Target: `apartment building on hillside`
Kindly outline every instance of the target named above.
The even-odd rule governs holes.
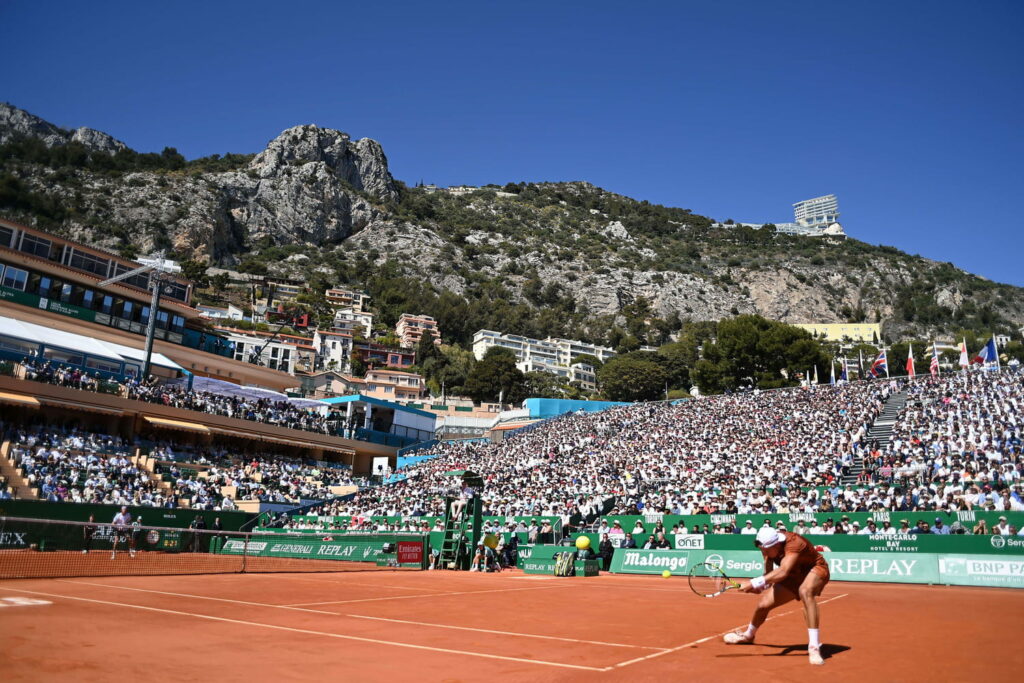
[[[435,344],[440,343],[441,335],[436,320],[430,316],[422,315],[413,315],[402,313],[396,325],[396,334],[399,338],[403,347],[414,348],[419,344],[425,334],[429,333],[433,336]]]
[[[398,402],[415,402],[426,396],[427,392],[424,378],[417,374],[391,370],[374,369],[367,372],[364,379],[366,383],[364,395],[384,400]]]
[[[352,335],[348,332],[318,330],[314,333],[312,343],[319,353],[321,366],[326,369],[347,372],[352,351]]]
[[[351,308],[337,309],[332,325],[336,331],[350,331],[353,335],[358,334],[367,337],[372,336],[373,321],[374,317],[372,313],[356,310]]]
[[[604,362],[616,356],[613,349],[580,341],[557,338],[535,339],[517,335],[505,334],[489,330],[480,330],[473,336],[473,352],[477,359],[481,360],[488,349],[494,346],[510,349],[515,355],[519,363],[542,363],[559,366],[568,367],[581,355],[591,355]]]
[[[367,311],[371,297],[366,293],[339,287],[326,290],[325,297],[329,305],[335,308],[344,309],[350,309],[359,313]]]

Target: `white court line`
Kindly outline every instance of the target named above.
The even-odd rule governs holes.
[[[326,583],[338,586],[343,586],[356,585],[369,587],[392,588],[404,590],[425,590],[444,591],[444,589],[425,587],[415,587],[397,586],[384,583],[379,584],[363,583],[352,583],[346,580],[339,580],[337,581],[324,578],[316,578],[286,574],[262,574],[258,576],[266,578],[271,578],[280,580],[285,579],[318,583]],[[255,576],[255,574],[250,574],[250,576]]]
[[[297,606],[268,604],[198,595],[163,591],[107,584],[57,579],[57,581],[71,584],[92,586],[123,590],[199,599],[245,605],[276,608],[311,613],[330,615],[337,615],[336,612],[302,608]]]
[[[209,620],[326,637],[398,647],[517,662],[590,671],[605,671],[605,668],[578,665],[458,650],[376,639],[269,624],[152,607],[72,596],[11,588],[5,590],[57,598],[61,598],[99,604],[122,607]]]
[[[486,629],[405,620],[353,614],[348,614],[344,616],[356,618],[415,625],[496,634],[502,635],[543,639],[588,644],[641,649],[664,650],[664,648],[616,643],[542,635],[520,633]]]
[[[563,587],[568,584],[563,584],[556,586],[544,586],[517,588],[470,591],[465,591],[412,595],[391,596],[346,600],[318,602],[304,603],[297,603],[287,606],[303,606],[328,605],[358,603],[375,601],[396,600],[419,598],[440,597],[471,594],[479,594],[533,590],[539,590]]]
[[[741,625],[730,630],[715,634],[666,650],[623,662],[618,663],[613,666],[603,669],[606,671],[627,666],[636,663],[658,657],[688,648],[722,636],[743,627]],[[770,615],[766,621],[791,614],[799,610],[791,610],[775,615]],[[821,605],[847,596],[849,594],[841,594],[841,595],[821,601],[817,604]]]

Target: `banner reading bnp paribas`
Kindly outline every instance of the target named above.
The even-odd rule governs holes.
[[[943,556],[938,558],[938,567],[942,583],[954,585],[1024,587],[1024,559],[1009,559],[970,555],[968,556]]]
[[[982,555],[941,555],[929,553],[857,553],[829,552],[824,554],[829,564],[832,579],[838,581],[851,581],[1017,587],[1024,588],[1024,559],[1008,559]],[[624,550],[615,550],[611,567],[611,572],[626,573],[659,574],[667,570],[674,575],[682,576],[688,574],[693,565],[705,562],[719,567],[730,577],[743,578],[761,575],[764,570],[761,553],[748,551],[722,551]]]

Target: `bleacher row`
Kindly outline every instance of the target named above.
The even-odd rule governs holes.
[[[528,433],[514,435],[500,444],[439,444],[428,449],[432,458],[407,467],[404,481],[362,492],[353,499],[324,505],[314,513],[355,518],[433,516],[442,515],[444,495],[453,493],[449,470],[470,469],[484,476],[484,514],[511,516],[555,514],[568,519],[597,520],[604,495],[616,497],[612,514],[767,514],[785,512],[949,511],[974,509],[1024,511],[1022,437],[1024,397],[1023,373],[1008,371],[975,372],[903,382],[869,382],[705,398],[678,404],[653,404],[618,407],[599,413],[566,415]],[[870,426],[888,399],[910,397],[897,417],[893,438],[887,445],[867,440]],[[839,485],[854,463],[864,460],[868,470],[859,485]]]
[[[892,510],[1024,509],[1020,491],[1024,461],[1021,436],[1024,395],[1021,372],[975,372],[903,382],[881,381],[719,396],[684,402],[621,406],[597,413],[568,414],[497,443],[441,443],[419,453],[432,456],[405,469],[405,481],[361,490],[353,499],[328,502],[315,512],[352,518],[439,516],[455,482],[443,472],[469,468],[484,476],[484,514],[507,516],[555,515],[565,520],[594,521],[603,514],[728,514]],[[246,500],[289,503],[331,498],[343,488],[361,485],[349,472],[271,454],[241,457],[226,453],[193,452],[170,444],[127,444],[107,435],[44,430],[40,433],[16,432],[9,456],[43,499],[224,509]],[[873,443],[867,436],[887,400],[906,397],[888,443]],[[839,486],[858,461],[865,466],[858,486]],[[174,395],[153,387],[150,395]]]
[[[117,437],[74,429],[64,431],[53,426],[38,430],[10,429],[5,438],[5,455],[30,490],[19,496],[49,501],[161,507],[185,507],[214,510],[234,510],[240,501],[280,502],[297,505],[304,501],[329,498],[355,488],[362,480],[353,478],[348,467],[304,463],[297,459],[268,453],[238,456],[223,450],[217,453],[197,451],[164,443],[157,446],[130,444]]]

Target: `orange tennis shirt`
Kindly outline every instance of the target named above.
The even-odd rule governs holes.
[[[818,573],[822,574],[825,578],[829,578],[830,574],[827,562],[808,539],[801,535],[788,531],[783,532],[786,538],[784,549],[785,555],[798,554],[798,559],[796,565],[798,573],[805,575],[813,569],[819,569]]]

